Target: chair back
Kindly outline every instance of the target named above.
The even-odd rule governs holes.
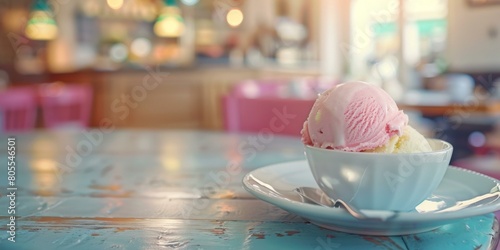
[[[223,115],[224,127],[226,131],[233,132],[269,132],[286,135],[299,136],[304,123],[307,118],[317,96],[321,92],[337,84],[337,81],[330,79],[314,78],[296,78],[298,79],[278,80],[272,79],[243,81],[234,85],[232,91],[228,94],[222,97]]]
[[[57,83],[47,84],[41,87],[40,88],[40,98],[42,109],[42,114],[45,127],[53,129],[54,128],[70,127],[75,126],[84,128],[88,126],[90,117],[92,102],[92,88],[88,85],[72,84],[68,85]]]
[[[222,101],[224,109],[224,127],[226,131],[233,132],[257,132],[278,134],[295,136],[299,136],[304,122],[307,118],[314,102],[313,100],[274,98],[249,98],[238,96],[233,96],[229,95],[223,97]]]
[[[37,109],[36,95],[34,90],[27,88],[21,88],[17,89],[10,89],[0,92],[0,132],[5,133],[20,132],[32,130],[35,126]]]
[[[231,95],[236,96],[251,98],[262,97],[277,97],[286,95],[287,87],[286,81],[282,80],[245,80],[235,85],[231,91]]]

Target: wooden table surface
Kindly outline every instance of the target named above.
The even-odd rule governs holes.
[[[242,188],[241,179],[248,171],[273,163],[305,159],[299,138],[274,136],[270,138],[260,135],[235,135],[218,132],[188,131],[157,131],[125,130],[106,133],[98,130],[90,132],[35,132],[16,136],[16,173],[15,188],[16,232],[15,243],[8,240],[9,220],[8,207],[10,203],[5,163],[7,159],[7,135],[0,135],[0,160],[2,168],[0,185],[0,249],[234,249],[492,249],[492,239],[498,234],[493,228],[496,224],[493,214],[464,219],[427,233],[394,237],[378,237],[355,235],[326,230],[309,223],[299,217],[253,197]]]

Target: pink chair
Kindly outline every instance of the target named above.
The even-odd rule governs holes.
[[[1,118],[0,131],[3,133],[19,132],[28,131],[34,129],[36,120],[37,105],[35,92],[31,89],[27,88],[20,88],[18,89],[9,89],[0,93],[0,112]]]
[[[42,113],[44,124],[47,128],[58,128],[71,126],[82,127],[87,127],[89,123],[92,103],[92,88],[88,85],[76,85],[78,84],[67,85],[59,83],[54,83],[50,84],[45,84],[39,88],[39,93],[42,109]]]
[[[273,97],[278,97],[287,95],[287,82],[283,80],[258,80],[260,81],[252,80],[247,80],[242,82],[235,85],[231,91],[231,95],[236,96],[251,98]]]
[[[223,96],[224,116],[224,127],[226,131],[233,132],[271,132],[277,134],[300,136],[300,132],[314,102],[314,100],[288,99],[276,98],[249,98],[234,96]]]
[[[223,97],[222,101],[223,107],[224,129],[230,132],[269,132],[286,135],[299,136],[304,122],[307,118],[311,108],[314,103],[314,98],[298,98],[289,93],[289,82],[281,81],[268,80],[266,81],[247,81],[237,84],[229,94]]]
[[[231,95],[238,96],[242,96],[250,98],[255,98],[270,97],[274,98],[278,97],[300,99],[312,99],[316,98],[317,94],[338,83],[336,81],[311,78],[296,78],[298,79],[286,80],[277,80],[273,79],[257,80],[247,80],[239,83],[234,86],[231,92]]]

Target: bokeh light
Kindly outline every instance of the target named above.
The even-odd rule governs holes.
[[[198,0],[181,0],[181,2],[185,5],[191,6],[195,5],[200,1]]]
[[[152,47],[151,42],[146,38],[138,38],[134,40],[131,45],[131,52],[136,55],[140,57],[144,57],[150,54]]]
[[[124,44],[120,43],[118,43],[111,46],[109,54],[111,59],[116,62],[121,62],[128,58],[128,52],[127,48]]]
[[[243,22],[244,16],[241,10],[239,9],[231,9],[227,14],[226,18],[227,22],[230,26],[235,27],[239,26]]]
[[[116,10],[121,8],[123,5],[123,0],[107,0],[107,5],[108,3],[109,7]]]
[[[484,146],[485,142],[486,144],[486,139],[485,135],[482,132],[476,131],[474,132],[473,132],[469,135],[468,140],[469,144],[475,147],[479,147]]]

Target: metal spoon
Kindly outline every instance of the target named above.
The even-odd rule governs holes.
[[[491,189],[489,193],[475,197],[472,198],[467,200],[459,201],[454,205],[448,208],[438,211],[436,212],[438,213],[445,212],[449,212],[461,210],[469,207],[473,205],[484,204],[486,204],[486,200],[493,198],[489,203],[491,203],[497,201],[500,197],[500,187],[497,183],[497,185]]]
[[[363,220],[373,220],[384,221],[395,218],[399,214],[395,211],[369,210],[358,209],[350,205],[341,199],[337,199],[334,201],[326,196],[323,191],[317,188],[305,187],[301,187],[294,189],[298,194],[305,199],[318,205],[326,207],[339,207],[341,206],[345,208],[349,214],[358,219]]]

